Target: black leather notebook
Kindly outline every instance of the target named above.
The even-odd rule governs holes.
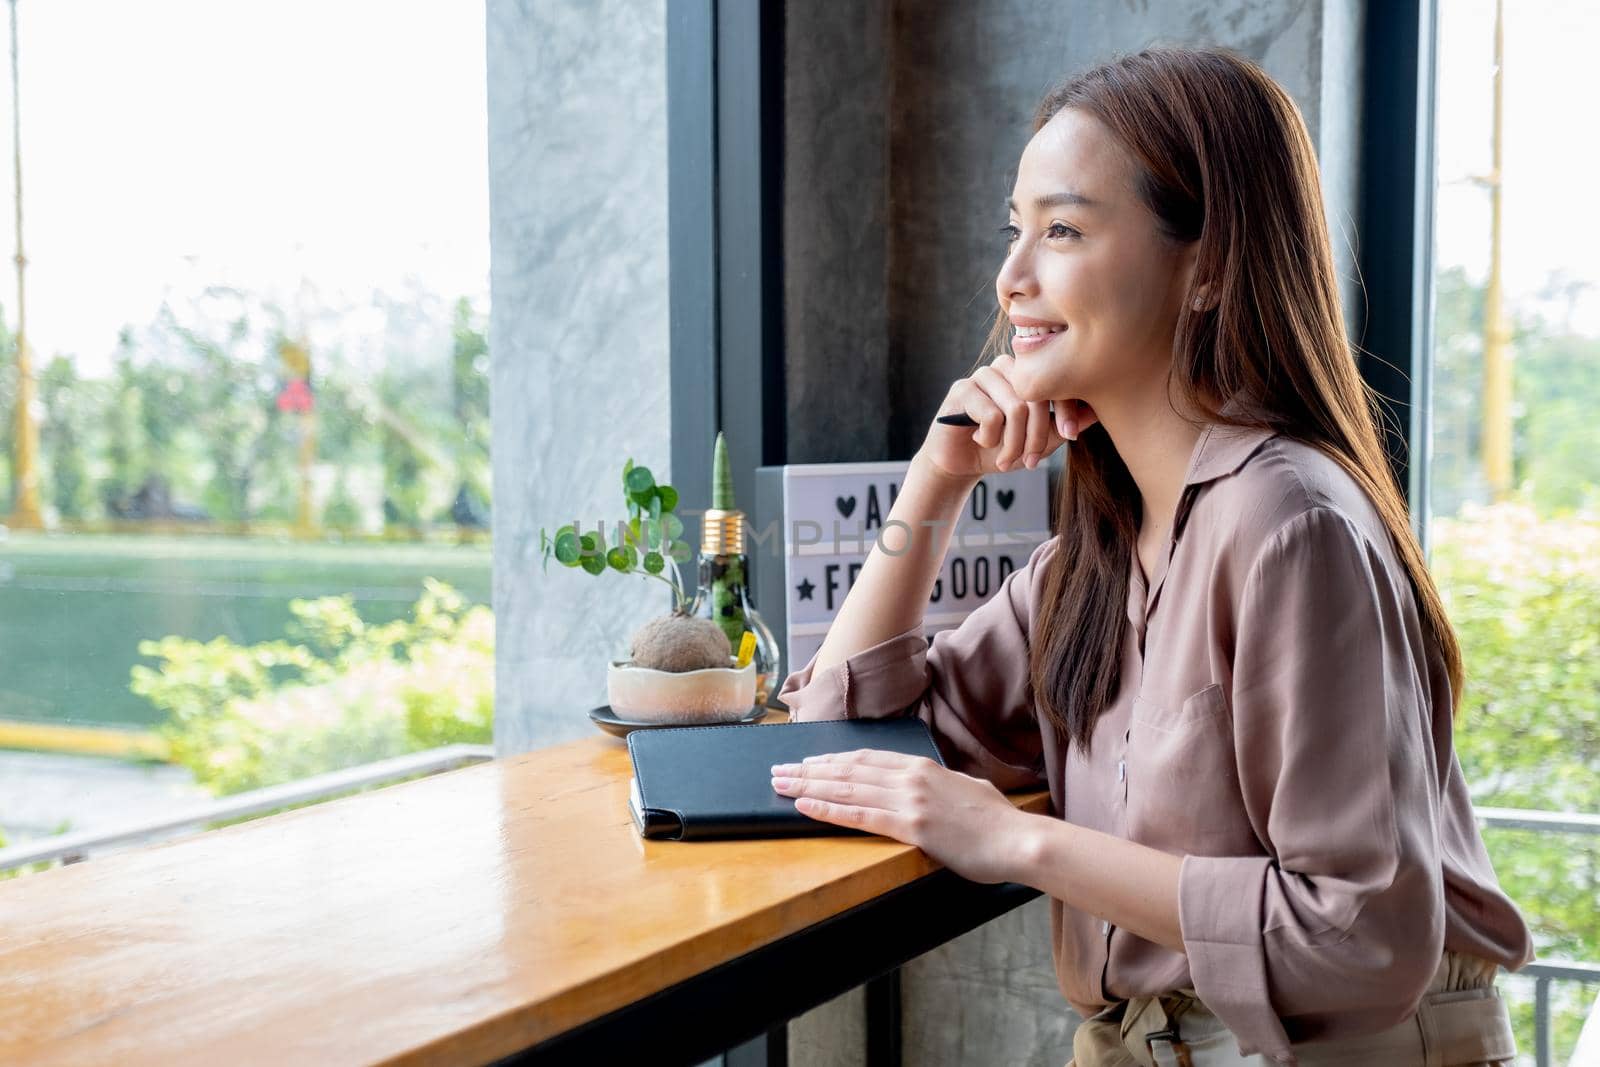
[[[841,720],[763,725],[758,724],[634,730],[626,736],[634,772],[630,785],[630,811],[641,836],[654,839],[685,840],[812,836],[847,834],[872,836],[865,831],[812,819],[797,809],[794,798],[773,791],[771,769],[774,764],[799,762],[806,756],[871,748],[927,757],[945,765],[926,723],[917,717],[893,719]]]

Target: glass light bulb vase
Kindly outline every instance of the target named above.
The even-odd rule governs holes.
[[[690,614],[716,622],[728,638],[731,651],[736,655],[745,630],[753,631],[756,641],[752,662],[756,671],[754,706],[766,708],[781,677],[779,673],[781,659],[778,643],[749,596],[747,580],[748,558],[743,552],[700,557],[698,589],[690,608]]]

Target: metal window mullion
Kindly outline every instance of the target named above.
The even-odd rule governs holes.
[[[1396,0],[1366,7],[1362,113],[1359,266],[1366,297],[1356,338],[1362,349],[1360,371],[1379,396],[1387,418],[1398,425],[1399,439],[1384,428],[1385,443],[1396,479],[1406,492],[1414,531],[1426,546],[1433,316],[1434,123],[1436,8],[1434,0]]]
[[[669,272],[670,430],[671,484],[680,492],[680,509],[706,508],[710,497],[710,448],[717,416],[718,291],[717,192],[716,5],[714,0],[676,0],[666,6],[667,24]],[[695,527],[691,515],[684,536],[694,539]]]

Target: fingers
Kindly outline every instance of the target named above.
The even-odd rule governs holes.
[[[901,790],[914,781],[925,765],[932,765],[934,761],[923,757],[882,750],[860,749],[851,751],[807,757],[800,763],[774,764],[771,769],[774,785],[781,781],[792,783],[797,790],[812,795],[843,799],[836,791],[840,785],[879,791],[873,795],[881,799],[883,792]],[[823,792],[810,792],[818,788]]]
[[[884,808],[856,806],[806,797],[796,799],[796,810],[815,820],[853,828],[869,833],[909,843],[913,835],[902,815]]]
[[[1029,404],[1019,398],[1007,379],[995,365],[991,364],[980,368],[972,375],[972,381],[987,394],[1002,414],[997,433],[991,433],[988,423],[974,435],[975,442],[986,447],[999,447],[994,460],[996,467],[1002,471],[1009,470],[1024,455],[1027,438],[1029,415]]]
[[[971,441],[981,448],[990,448],[998,444],[1002,437],[1006,414],[990,395],[981,387],[971,387],[976,379],[976,375],[963,381],[958,389],[951,392],[959,392],[964,411],[979,423],[979,428],[972,433]]]
[[[796,798],[805,797],[823,801],[876,808],[891,808],[901,790],[882,785],[854,781],[807,777],[773,777],[772,782],[774,790],[782,794]]]
[[[1024,462],[1031,470],[1065,440],[1057,433],[1056,423],[1050,409],[1052,404],[1048,401],[1029,402],[1028,430]],[[1030,456],[1034,459],[1032,464],[1027,463]]]
[[[837,765],[856,764],[898,769],[909,769],[923,763],[932,763],[925,757],[915,756],[897,752],[867,748],[808,756],[803,759],[802,764],[807,766],[824,763]],[[786,767],[794,765],[781,765]]]
[[[919,803],[917,791],[909,785],[918,763],[933,764],[933,760],[877,750],[860,750],[811,757],[804,763],[773,765],[773,791],[795,798],[796,809],[807,817],[909,842]],[[910,814],[902,810],[910,805]]]
[[[1078,427],[1078,432],[1081,432],[1099,421],[1098,416],[1090,404],[1081,400],[1076,402],[1079,416]]]
[[[1021,466],[1032,470],[1094,419],[1075,414],[1079,407],[1088,412],[1087,406],[1075,401],[1051,401],[1023,401],[1010,383],[1016,357],[1005,353],[956,383],[948,394],[978,425],[968,440],[983,454],[970,460],[978,474],[990,469],[1006,472]]]
[[[1068,440],[1075,440],[1080,433],[1098,421],[1098,417],[1091,406],[1084,401],[1075,399],[1061,402],[1058,409],[1066,428],[1062,431]]]

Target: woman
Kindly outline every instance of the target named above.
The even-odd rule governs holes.
[[[1509,1062],[1515,1047],[1493,976],[1533,958],[1528,928],[1495,882],[1450,740],[1462,675],[1460,652],[1380,448],[1373,410],[1343,328],[1314,152],[1295,103],[1255,65],[1223,50],[1157,49],[1105,63],[1047,94],[1019,165],[996,290],[1002,314],[977,370],[951,387],[942,411],[970,413],[978,429],[932,424],[890,512],[912,535],[874,547],[818,653],[779,689],[795,720],[916,714],[929,723],[949,767],[876,750],[839,753],[774,768],[774,787],[810,816],[910,842],[970,880],[1025,882],[1051,897],[1053,955],[1064,996],[1087,1021],[1074,1034],[1074,1067],[1143,1063],[1460,1064]],[[957,629],[922,638],[922,612],[966,496],[983,474],[1037,464],[1070,439],[1052,537]],[[1020,813],[1001,792],[1048,784],[1052,814]]]

